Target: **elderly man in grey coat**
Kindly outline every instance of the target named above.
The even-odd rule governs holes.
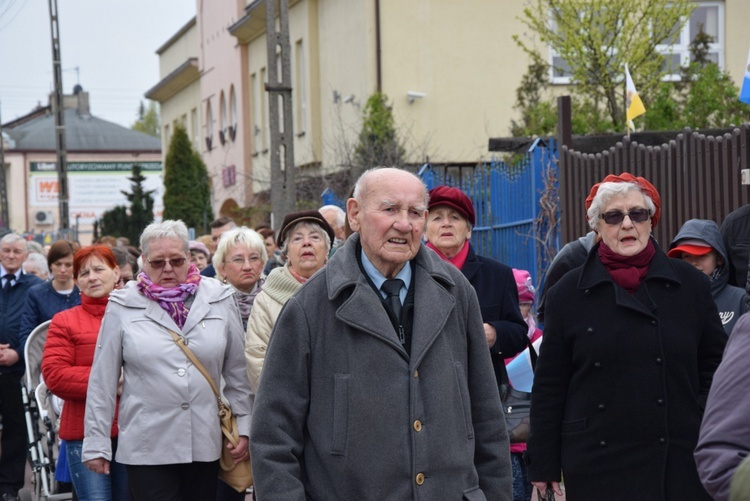
[[[457,268],[445,263],[421,243],[428,199],[426,188],[418,177],[399,169],[383,168],[364,172],[346,206],[353,234],[322,270],[312,277],[287,303],[273,330],[256,400],[250,441],[257,498],[268,500],[334,500],[431,499],[511,500],[512,484],[507,433],[475,292]]]

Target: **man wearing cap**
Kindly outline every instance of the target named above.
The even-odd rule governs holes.
[[[475,292],[459,270],[441,260],[421,244],[428,201],[426,188],[418,177],[396,168],[370,169],[361,176],[347,205],[347,216],[354,233],[324,267],[289,299],[278,319],[268,349],[254,409],[251,451],[258,498],[263,500],[474,499],[511,500],[511,479],[508,438]]]
[[[711,292],[718,309],[725,331],[729,335],[740,316],[746,312],[747,296],[743,289],[729,284],[729,271],[728,260],[718,225],[712,220],[691,219],[685,222],[671,244],[668,256],[686,261],[708,276],[711,284]]]

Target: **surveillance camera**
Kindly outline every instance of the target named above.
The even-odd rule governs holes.
[[[422,92],[412,91],[408,91],[407,94],[407,98],[409,103],[413,103],[415,99],[421,99],[425,97],[426,97],[426,93]]]

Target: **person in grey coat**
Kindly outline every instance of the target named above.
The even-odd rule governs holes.
[[[273,331],[255,404],[250,444],[256,492],[259,500],[337,500],[428,499],[511,500],[512,486],[508,439],[476,294],[458,269],[442,261],[421,243],[428,205],[427,190],[419,178],[403,170],[384,168],[364,172],[347,204],[347,216],[355,232],[322,270],[308,280],[286,304]]]
[[[740,316],[747,311],[747,296],[744,289],[736,286],[729,285],[729,261],[718,225],[712,220],[691,219],[685,222],[671,244],[668,257],[685,260],[709,277],[711,284],[711,292],[718,309],[725,331],[729,335]]]
[[[739,470],[744,458],[750,457],[750,410],[750,362],[750,314],[744,314],[737,322],[729,338],[722,361],[715,373],[701,425],[698,443],[694,454],[700,480],[714,501],[741,500],[750,499],[750,482],[748,482],[748,464]]]
[[[107,475],[112,457],[111,426],[115,414],[116,398],[120,391],[117,461],[127,466],[131,498],[135,500],[200,501],[215,499],[222,443],[217,399],[209,383],[174,340],[170,331],[178,335],[202,364],[218,387],[223,377],[223,394],[237,419],[240,441],[230,450],[235,462],[247,460],[253,395],[246,374],[244,355],[244,337],[240,314],[232,289],[211,278],[201,277],[196,266],[189,263],[188,232],[184,222],[167,220],[147,226],[141,237],[144,271],[124,289],[112,293],[101,325],[87,390],[82,459],[90,470]]]

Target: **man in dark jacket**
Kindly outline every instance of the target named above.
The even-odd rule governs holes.
[[[417,176],[399,169],[370,169],[360,179],[346,207],[350,225],[356,231],[322,269],[287,302],[274,328],[263,368],[253,414],[251,450],[258,498],[265,501],[319,499],[335,500],[432,499],[511,500],[512,485],[508,439],[476,293],[458,269],[441,260],[421,243],[428,200],[425,186]]]
[[[11,233],[0,239],[0,277],[2,284],[0,291],[0,414],[2,418],[3,430],[0,445],[0,496],[3,501],[16,500],[18,491],[24,485],[27,436],[20,383],[24,372],[23,354],[24,346],[21,341],[20,330],[21,318],[27,292],[31,286],[43,282],[35,276],[23,273],[22,264],[29,255],[24,238]]]

